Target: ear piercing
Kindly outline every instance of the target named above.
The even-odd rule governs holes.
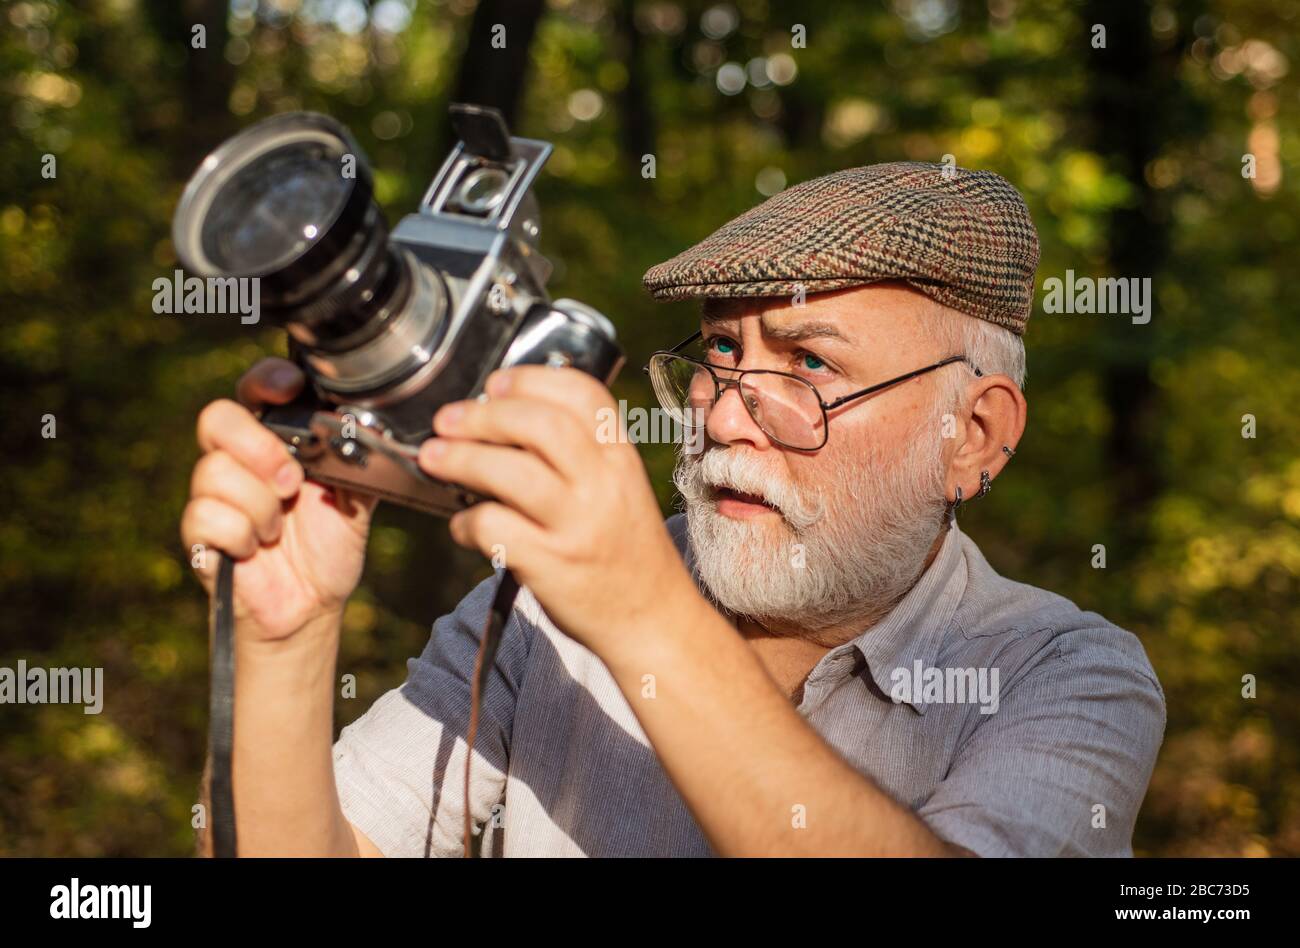
[[[980,476],[980,486],[978,492],[974,495],[976,499],[984,497],[991,491],[992,483],[992,478],[988,470],[982,470]],[[950,506],[950,513],[955,513],[963,501],[962,488],[958,484],[955,488],[955,498]],[[1010,447],[1004,445],[1002,449],[1010,459],[1015,453]]]
[[[1011,448],[1009,446],[1003,445],[1001,449],[1006,456],[1010,459],[1014,456],[1016,452]]]
[[[978,492],[975,496],[976,499],[983,497],[991,491],[991,487],[992,479],[988,470],[983,470],[980,476],[980,487]],[[963,494],[960,485],[955,487],[955,497],[950,506],[950,512],[955,513],[963,501]]]

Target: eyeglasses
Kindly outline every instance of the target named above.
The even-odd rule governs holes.
[[[828,412],[849,402],[956,362],[966,362],[978,378],[984,374],[965,355],[954,355],[927,366],[827,402],[813,383],[795,374],[767,369],[741,369],[716,365],[680,352],[703,336],[698,331],[671,349],[655,351],[643,370],[648,374],[660,405],[677,422],[688,428],[704,427],[711,410],[727,388],[736,388],[750,416],[770,439],[789,449],[814,452],[824,446],[828,438]]]

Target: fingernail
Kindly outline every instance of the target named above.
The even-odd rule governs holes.
[[[273,478],[274,483],[279,490],[286,495],[290,495],[300,486],[302,470],[299,464],[295,461],[289,461],[278,469]]]
[[[494,396],[501,396],[505,394],[509,391],[511,384],[511,376],[505,371],[498,370],[490,375],[485,387],[488,393]]]
[[[453,403],[443,407],[437,414],[437,420],[440,425],[445,426],[452,426],[459,422],[464,416],[466,409],[464,403]]]
[[[430,460],[437,459],[445,455],[448,449],[448,443],[438,438],[433,438],[426,441],[422,447],[423,452]]]
[[[286,389],[298,379],[299,373],[293,365],[276,364],[269,374],[269,381],[271,386],[276,389]]]

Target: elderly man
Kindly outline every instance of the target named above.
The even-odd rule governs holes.
[[[526,367],[493,374],[484,400],[444,406],[419,457],[425,471],[498,498],[455,515],[449,527],[456,542],[504,558],[523,586],[484,695],[468,790],[462,785],[473,663],[495,582],[487,579],[442,619],[401,687],[383,696],[330,747],[341,612],[361,573],[370,506],[303,481],[301,469],[245,408],[222,400],[205,409],[184,541],[223,548],[237,558],[235,799],[244,854],[458,855],[466,806],[488,852],[509,855],[1125,855],[1164,731],[1164,696],[1142,648],[1133,635],[1056,595],[999,577],[955,521],[960,504],[985,493],[1013,456],[1025,425],[1023,330],[1031,307],[1039,244],[1017,191],[995,174],[904,162],[844,171],[784,191],[645,276],[656,297],[705,299],[699,334],[652,357],[648,369],[663,409],[703,431],[703,451],[683,452],[674,477],[686,510],[664,522],[635,447],[597,436],[597,420],[613,401],[597,382],[572,370]],[[303,381],[287,362],[258,366],[240,384],[245,403],[285,402]]]

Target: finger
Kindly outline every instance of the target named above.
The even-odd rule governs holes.
[[[216,577],[220,550],[212,547],[208,541],[194,539],[193,523],[187,520],[183,511],[180,527],[181,542],[191,567],[204,587],[210,592]]]
[[[560,514],[567,486],[555,470],[536,456],[522,449],[451,438],[430,438],[421,445],[417,460],[422,469],[436,478],[462,485],[493,497],[542,525],[552,525]]]
[[[457,439],[470,439],[527,449],[542,459],[567,480],[574,480],[594,463],[595,440],[592,432],[585,431],[576,418],[552,405],[533,399],[505,397],[481,402],[476,400],[455,402],[442,407],[434,417],[435,432],[440,436]]]
[[[271,486],[282,499],[294,496],[304,479],[301,465],[290,455],[286,446],[279,438],[266,428],[245,408],[230,400],[222,399],[211,403],[200,413],[197,429],[198,442],[204,452],[227,451],[242,465]]]
[[[199,497],[188,503],[182,516],[182,537],[187,549],[192,550],[197,543],[203,545],[205,566],[212,568],[218,552],[223,552],[237,559],[246,559],[254,555],[259,548],[256,531],[250,519],[240,511],[222,501],[209,497]]]
[[[191,497],[213,497],[244,513],[252,523],[261,542],[268,543],[279,538],[283,519],[281,501],[270,485],[260,479],[226,452],[218,451],[203,456],[195,466],[191,482]]]
[[[260,361],[248,370],[238,381],[236,391],[237,400],[247,407],[254,410],[266,405],[280,405],[292,401],[301,391],[305,382],[305,375],[297,365],[283,358],[268,358]]]
[[[543,530],[523,515],[503,504],[493,501],[484,501],[455,514],[448,523],[453,541],[462,547],[479,550],[483,555],[492,558],[504,553],[505,564],[515,571],[522,581],[526,582],[525,574],[517,568],[527,561],[528,550],[537,548],[544,539]]]
[[[505,397],[530,398],[546,402],[572,415],[586,427],[594,431],[599,423],[601,409],[616,409],[611,391],[595,377],[576,369],[531,365],[523,365],[495,371],[489,375],[485,387],[489,397],[495,399]]]

